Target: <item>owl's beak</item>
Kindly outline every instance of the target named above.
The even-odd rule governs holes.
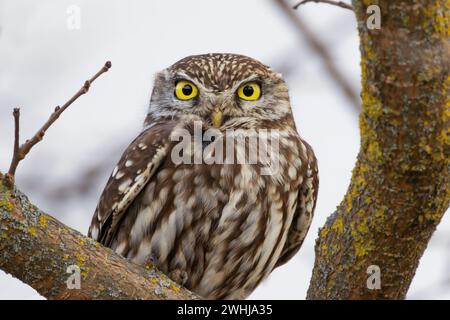
[[[215,108],[211,114],[211,119],[212,123],[215,128],[219,128],[221,126],[222,122],[222,111],[218,108]]]

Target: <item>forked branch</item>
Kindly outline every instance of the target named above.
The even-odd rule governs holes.
[[[6,176],[6,180],[9,186],[13,186],[15,173],[18,165],[36,144],[43,139],[43,137],[48,129],[70,105],[74,102],[81,96],[87,93],[91,85],[99,76],[108,71],[111,66],[111,62],[107,61],[104,65],[93,77],[86,81],[76,94],[69,99],[64,105],[55,107],[54,111],[49,118],[39,130],[35,134],[31,139],[27,140],[20,146],[20,108],[15,108],[13,112],[15,128],[14,147],[13,155],[8,172]]]
[[[88,92],[90,85],[102,74],[108,71],[112,63],[108,61],[94,76],[85,82],[78,92],[61,107],[57,106],[46,122],[31,139],[20,146],[20,112],[18,108],[14,109],[15,130],[14,153],[10,168],[5,179],[0,172],[0,252],[0,269],[10,274],[31,286],[47,299],[198,299],[199,297],[177,284],[151,265],[143,267],[134,264],[95,241],[66,226],[57,220],[41,211],[30,202],[27,197],[14,187],[14,175],[19,163],[43,137],[47,129],[58,119],[62,112],[82,95]]]

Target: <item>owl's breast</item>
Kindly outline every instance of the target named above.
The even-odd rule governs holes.
[[[262,174],[262,163],[252,163],[175,164],[169,159],[163,163],[154,177],[129,208],[113,247],[117,251],[138,264],[145,264],[150,258],[166,274],[182,274],[182,281],[186,287],[205,297],[212,298],[242,298],[247,296],[261,280],[271,272],[279,257],[286,240],[288,230],[291,224],[297,202],[298,188],[301,178],[299,161],[277,157],[279,164],[270,164],[269,174]],[[235,149],[237,155],[241,150]]]

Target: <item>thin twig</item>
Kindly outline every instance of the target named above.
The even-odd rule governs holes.
[[[297,9],[300,6],[304,4],[312,2],[319,3],[324,3],[329,4],[343,8],[354,11],[354,9],[352,5],[345,3],[341,1],[322,0],[321,0],[303,0],[293,6],[293,9]]]
[[[107,61],[103,67],[91,78],[85,82],[75,95],[68,100],[62,107],[59,106],[55,107],[54,111],[49,118],[44,124],[36,133],[34,136],[19,147],[19,130],[20,110],[19,108],[15,108],[13,113],[15,121],[15,132],[14,151],[7,177],[10,182],[14,183],[14,176],[18,165],[30,151],[32,147],[42,140],[44,135],[48,129],[70,105],[74,102],[81,96],[87,93],[91,85],[99,76],[108,71],[111,66],[111,62]]]
[[[12,162],[17,163],[20,161],[20,148],[19,144],[20,138],[20,108],[14,108],[13,112],[14,122],[14,127],[15,133],[14,138],[14,142],[13,157]]]
[[[274,2],[276,3],[294,25],[299,32],[304,38],[313,51],[321,58],[328,72],[338,85],[344,94],[352,104],[355,111],[360,112],[360,99],[354,88],[347,79],[336,66],[331,55],[326,48],[316,36],[307,26],[295,13],[289,5],[283,0],[275,0]]]

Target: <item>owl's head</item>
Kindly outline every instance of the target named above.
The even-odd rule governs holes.
[[[270,127],[274,124],[287,121],[292,122],[292,117],[287,85],[280,75],[261,63],[251,58],[235,54],[207,54],[186,57],[157,74],[154,85],[147,118],[146,124],[162,119],[182,117],[188,115],[197,117],[206,124],[221,129],[237,127],[243,127],[250,128],[263,126]]]

